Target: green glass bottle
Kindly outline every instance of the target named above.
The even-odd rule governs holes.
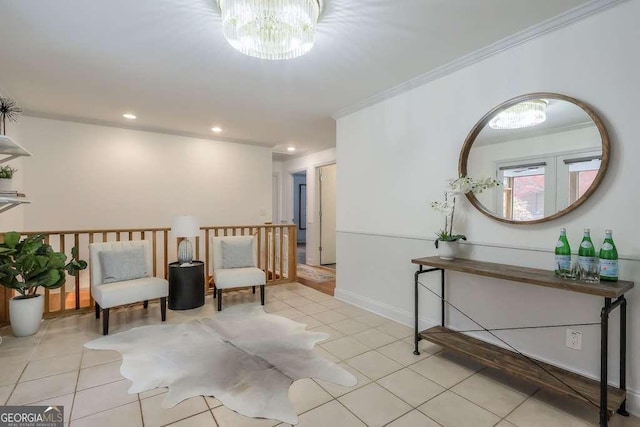
[[[600,248],[599,257],[600,279],[602,281],[618,281],[618,253],[612,238],[612,230],[605,230],[605,237],[601,250]]]
[[[566,229],[562,228],[560,231],[560,235],[556,245],[555,252],[555,265],[554,269],[556,274],[559,275],[570,270],[571,266],[571,249],[568,241],[566,235]]]
[[[583,237],[578,252],[578,264],[582,269],[584,271],[590,271],[594,270],[598,262],[596,255],[595,249],[590,236],[590,229],[585,229]]]

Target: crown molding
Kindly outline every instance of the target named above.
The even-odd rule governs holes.
[[[433,81],[504,51],[541,36],[569,25],[629,0],[593,0],[547,20],[472,52],[444,65],[363,100],[357,103],[337,111],[331,116],[336,120],[343,117]]]

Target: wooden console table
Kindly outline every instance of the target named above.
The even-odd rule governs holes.
[[[631,281],[605,282],[595,284],[568,280],[556,277],[553,271],[462,259],[450,261],[434,257],[425,257],[411,260],[420,267],[415,274],[415,292],[414,297],[415,319],[415,354],[419,354],[417,342],[423,338],[448,349],[461,353],[485,365],[502,370],[545,389],[591,403],[600,408],[600,426],[606,427],[610,416],[617,412],[625,416],[629,415],[626,409],[626,314],[627,303],[624,294],[635,286]],[[445,307],[445,270],[454,271],[511,281],[510,285],[516,286],[522,284],[542,286],[603,297],[604,305],[600,313],[601,339],[601,366],[599,382],[560,368],[446,328]],[[441,325],[419,332],[418,319],[419,274],[437,271],[441,272]],[[608,354],[608,325],[609,313],[620,306],[620,388],[608,386],[607,358]]]

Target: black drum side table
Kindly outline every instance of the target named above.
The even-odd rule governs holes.
[[[168,307],[172,310],[183,310],[196,308],[204,305],[205,292],[204,287],[204,262],[200,261],[192,261],[190,266],[180,267],[180,262],[174,262],[169,264],[169,290]]]

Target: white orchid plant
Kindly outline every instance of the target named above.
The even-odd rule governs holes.
[[[444,201],[435,201],[430,204],[432,208],[445,215],[445,227],[436,234],[437,238],[435,242],[436,249],[438,246],[438,241],[444,241],[451,242],[459,240],[466,240],[466,236],[462,234],[453,234],[453,229],[456,200],[457,196],[461,194],[466,194],[470,192],[473,194],[479,194],[488,189],[501,185],[495,179],[487,178],[479,180],[475,180],[467,176],[462,176],[456,179],[449,179],[447,191],[444,192]]]

